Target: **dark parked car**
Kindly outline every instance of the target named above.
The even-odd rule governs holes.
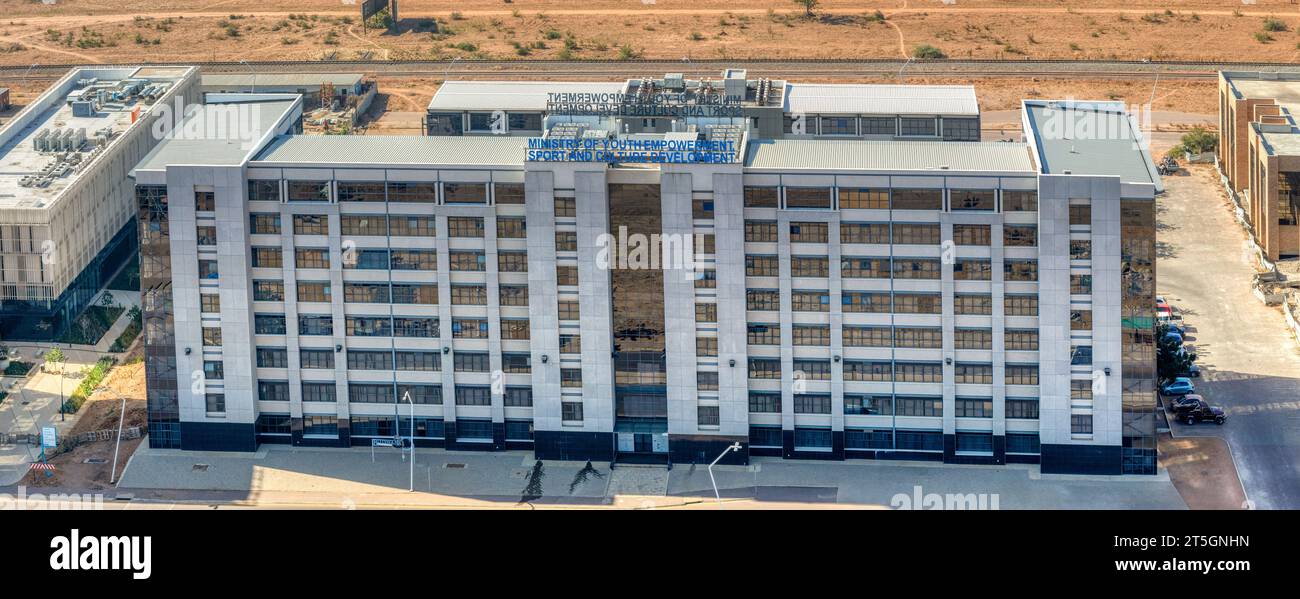
[[[1211,421],[1219,425],[1225,424],[1226,418],[1225,412],[1221,407],[1210,405],[1201,398],[1193,402],[1184,402],[1181,407],[1176,403],[1174,407],[1177,418],[1190,426],[1199,422],[1207,422]]]

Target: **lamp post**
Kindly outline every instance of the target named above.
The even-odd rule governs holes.
[[[256,78],[256,74],[251,65],[246,59],[243,59],[238,62],[248,67],[251,77],[251,82],[250,93],[255,93]]]
[[[112,394],[120,400],[119,426],[117,431],[113,461],[111,469],[110,484],[116,484],[116,466],[118,462],[124,419],[126,408],[126,397],[106,386],[101,385],[93,391],[106,391]]]
[[[410,396],[410,392],[406,391],[403,395],[403,400],[407,402],[410,406],[410,425],[409,436],[411,448],[410,449],[409,479],[408,492],[414,492],[414,458],[415,454],[414,435],[414,404]]]
[[[713,488],[719,509],[723,508],[720,495],[712,469],[728,452],[738,452],[741,448],[740,442],[735,442],[718,455],[707,468]]]

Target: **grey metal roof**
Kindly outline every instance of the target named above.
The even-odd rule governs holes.
[[[275,87],[279,86],[292,87],[316,88],[325,83],[331,83],[337,86],[354,86],[363,80],[363,75],[355,73],[230,73],[228,74],[202,74],[200,85],[204,87],[215,87],[244,90],[253,86],[260,87]]]
[[[509,81],[448,81],[443,84],[435,94],[427,108],[431,110],[464,111],[470,110],[545,111],[548,93],[617,93],[623,90],[626,82],[531,82]]]
[[[149,152],[133,170],[138,171],[162,171],[170,164],[203,165],[239,165],[258,148],[254,147],[297,102],[293,100],[283,100],[249,103],[205,104],[197,112],[188,116],[174,132],[172,137],[163,140]],[[215,111],[225,109],[239,110],[239,106],[247,106],[246,110],[256,110],[254,118],[248,119],[249,130],[241,130],[240,122],[236,122],[228,116],[217,116]],[[212,127],[197,127],[197,132],[186,129],[186,125],[198,119],[212,123]],[[220,123],[233,123],[228,126],[219,126]]]
[[[746,169],[807,170],[938,171],[943,170],[985,172],[1035,172],[1027,145],[1023,143],[916,141],[816,140],[762,140],[749,143],[746,159]]]
[[[1163,189],[1152,160],[1143,143],[1143,135],[1135,126],[1123,103],[1107,101],[1057,101],[1027,100],[1023,102],[1028,129],[1025,134],[1034,142],[1042,173],[1052,174],[1107,175],[1119,176],[1122,182],[1154,184],[1158,190]]]
[[[279,137],[257,156],[253,161],[268,164],[356,165],[405,165],[520,166],[524,162],[527,138],[500,136],[359,136],[353,135],[333,136],[295,135]]]
[[[787,87],[785,110],[791,113],[833,113],[899,115],[960,115],[977,116],[980,110],[973,86],[945,85],[842,84],[815,84],[789,83]]]

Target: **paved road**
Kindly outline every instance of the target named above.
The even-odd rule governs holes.
[[[1226,426],[1173,424],[1175,435],[1212,435],[1224,437],[1231,447],[1249,498],[1258,508],[1300,509],[1300,350],[1288,333],[1280,310],[1265,306],[1251,295],[1250,284],[1254,262],[1247,249],[1247,238],[1232,216],[1213,167],[1197,165],[1190,176],[1165,177],[1168,193],[1159,200],[1158,273],[1160,291],[1181,311],[1189,328],[1188,342],[1196,348],[1205,376],[1196,386],[1211,402],[1224,405],[1229,417]]]

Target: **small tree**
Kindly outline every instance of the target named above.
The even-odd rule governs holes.
[[[48,367],[54,364],[59,364],[65,361],[67,356],[57,347],[47,351],[44,357],[48,372]]]
[[[928,44],[922,44],[914,47],[912,54],[914,58],[925,59],[941,59],[946,58],[946,54],[936,47]]]
[[[811,17],[814,15],[814,10],[819,6],[819,0],[793,0],[795,4],[802,6],[805,10],[805,17]]]
[[[113,295],[106,290],[101,296],[100,305],[105,308],[111,308],[116,305],[116,301]]]

